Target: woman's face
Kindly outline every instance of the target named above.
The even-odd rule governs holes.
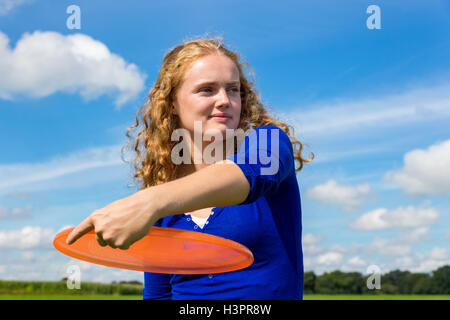
[[[200,58],[193,62],[186,72],[181,86],[176,93],[176,98],[173,105],[172,113],[179,117],[181,127],[186,129],[193,134],[194,130],[194,121],[201,121],[202,129],[202,133],[212,130],[219,130],[225,138],[226,129],[237,129],[240,119],[241,105],[239,71],[233,61],[229,58],[225,56],[217,54],[212,54],[204,57]]]

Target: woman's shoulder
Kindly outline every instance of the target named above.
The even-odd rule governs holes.
[[[252,131],[269,130],[279,131],[281,134],[281,131],[284,135],[288,136],[287,135],[283,129],[278,126],[271,124],[267,124],[263,125],[255,128],[254,127]]]
[[[272,124],[264,124],[266,125],[262,125],[258,127],[254,128],[254,130],[269,129],[281,130],[281,128]]]
[[[291,140],[287,133],[284,130],[277,126],[272,124],[267,124],[255,128],[251,130],[250,135],[252,131],[254,135],[259,138],[262,135],[259,133],[265,130],[267,133],[266,137],[271,137],[273,132],[277,132],[279,138],[281,142],[290,142]]]

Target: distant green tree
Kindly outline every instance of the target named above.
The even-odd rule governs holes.
[[[385,283],[381,282],[381,286],[380,290],[376,290],[375,293],[378,294],[398,294],[398,290],[397,286],[394,285],[390,283]]]
[[[414,279],[413,282],[414,282],[412,287],[411,294],[433,294],[433,280],[431,276],[427,274],[424,274],[421,273],[417,274],[413,274]]]
[[[337,270],[329,273],[325,273],[322,275],[317,277],[315,283],[315,293],[326,294],[362,294],[362,286],[365,285],[363,278],[361,274],[356,272],[346,273]]]
[[[438,294],[450,294],[450,265],[446,265],[441,267],[434,271],[433,272],[433,276],[432,280],[433,286],[433,293]]]
[[[143,285],[143,283],[139,281],[135,280],[131,281],[121,281],[118,283],[123,284],[138,285]]]
[[[367,287],[367,280],[370,275],[362,275],[356,272],[345,273],[337,270],[317,276],[312,272],[306,272],[304,275],[304,293],[309,294],[313,293],[318,294],[450,294],[450,266],[446,265],[437,269],[430,274],[424,273],[413,273],[409,271],[394,270],[382,275],[381,274],[381,290],[369,290]]]
[[[304,275],[304,291],[303,289],[304,294],[314,294],[315,292],[315,287],[316,275],[314,274],[315,273],[311,271],[309,272],[305,272]]]
[[[391,284],[391,285],[396,287],[397,288],[397,292],[395,293],[402,294],[407,294],[411,293],[412,286],[409,283],[411,272],[408,271],[394,270],[381,276],[381,286],[383,286],[383,284]]]

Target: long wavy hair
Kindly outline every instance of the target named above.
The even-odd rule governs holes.
[[[171,135],[174,130],[180,127],[178,117],[171,112],[171,107],[177,93],[177,89],[181,86],[185,73],[192,63],[198,59],[211,54],[221,54],[231,59],[238,68],[240,77],[241,107],[240,121],[237,127],[245,131],[268,124],[277,126],[289,136],[293,146],[294,158],[298,165],[295,169],[297,173],[303,168],[303,164],[313,160],[314,154],[310,159],[303,158],[301,153],[303,148],[302,143],[295,139],[293,127],[271,116],[261,102],[259,96],[254,87],[254,81],[249,81],[243,72],[245,67],[251,68],[247,62],[241,62],[240,54],[226,48],[223,39],[218,37],[212,37],[187,41],[170,50],[164,57],[156,82],[150,91],[146,102],[138,111],[136,115],[136,123],[127,129],[126,135],[132,143],[125,146],[137,153],[133,163],[134,167],[134,180],[138,183],[142,183],[141,190],[151,186],[158,185],[178,178],[179,169],[180,165],[174,164],[171,160],[171,150],[179,142],[171,140]],[[139,128],[140,123],[144,123],[140,130],[135,137],[130,136],[130,131]],[[251,69],[251,78],[254,79]]]

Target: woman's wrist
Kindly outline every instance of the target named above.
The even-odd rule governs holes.
[[[167,214],[165,209],[164,211],[165,205],[165,199],[164,195],[160,191],[159,186],[153,186],[139,191],[135,194],[139,199],[140,206],[145,213],[147,217],[148,221],[156,221],[163,217]]]

